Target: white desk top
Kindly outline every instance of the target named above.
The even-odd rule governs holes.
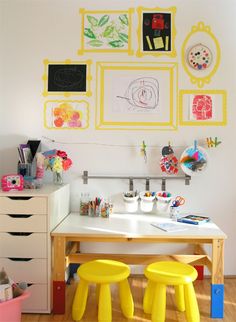
[[[162,239],[166,237],[171,238],[178,238],[183,239],[187,238],[196,239],[213,239],[218,238],[223,239],[227,238],[224,232],[220,230],[218,226],[210,222],[197,226],[190,224],[175,223],[178,225],[183,225],[188,228],[182,231],[166,232],[151,225],[152,222],[161,223],[174,222],[167,217],[162,217],[150,214],[112,214],[109,218],[95,217],[82,216],[78,213],[70,213],[51,233],[52,236],[62,235],[67,236],[80,236],[103,237],[146,238],[158,238]]]

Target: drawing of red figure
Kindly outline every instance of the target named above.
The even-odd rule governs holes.
[[[211,119],[212,117],[212,100],[211,96],[207,95],[195,95],[193,100],[192,109],[192,113],[195,119],[198,120],[204,120]]]

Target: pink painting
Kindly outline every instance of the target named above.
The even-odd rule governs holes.
[[[203,95],[199,94],[201,95],[194,95],[192,102],[191,111],[192,117],[196,120],[208,120],[213,118],[213,108],[212,97],[209,95]]]

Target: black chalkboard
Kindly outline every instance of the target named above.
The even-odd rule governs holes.
[[[48,64],[48,92],[86,92],[86,74],[87,68],[86,64]]]
[[[143,35],[143,51],[160,51],[171,52],[171,13],[155,12],[151,13],[143,13],[143,21],[142,25]]]

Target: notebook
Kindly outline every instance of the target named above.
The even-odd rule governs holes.
[[[178,222],[192,224],[197,225],[205,223],[210,221],[210,218],[206,216],[192,215],[188,215],[183,217],[182,217],[177,220]]]
[[[181,225],[177,223],[160,223],[152,222],[151,225],[162,230],[167,232],[171,232],[182,231],[188,229],[185,225]]]

